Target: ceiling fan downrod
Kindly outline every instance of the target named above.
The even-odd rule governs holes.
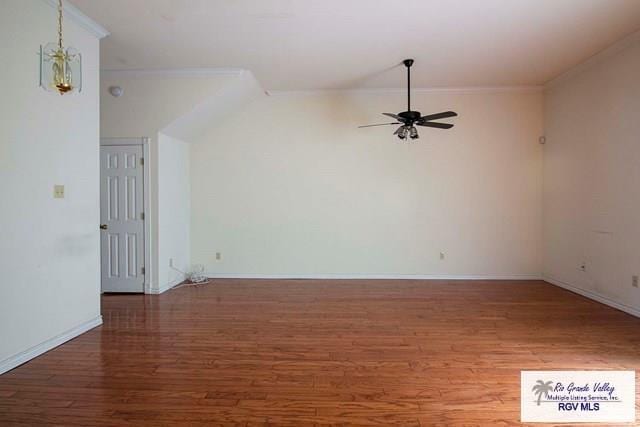
[[[408,104],[407,111],[411,111],[411,86],[410,73],[410,69],[414,62],[414,60],[412,59],[405,59],[403,62],[407,69],[407,94]]]

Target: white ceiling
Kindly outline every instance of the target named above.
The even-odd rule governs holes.
[[[413,87],[437,87],[539,85],[548,81],[623,37],[640,29],[640,0],[186,0],[71,0],[79,9],[108,29],[112,34],[102,41],[102,69],[143,69],[237,67],[251,70],[266,90],[283,90],[370,87],[383,88],[404,86],[404,73],[401,68],[392,68],[408,56],[416,59],[413,76]]]

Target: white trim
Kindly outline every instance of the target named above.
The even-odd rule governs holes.
[[[73,21],[100,39],[110,35],[109,31],[92,19],[79,10],[77,7],[65,0],[63,0],[63,9],[64,17]],[[42,0],[47,4],[56,9],[59,6],[57,0]]]
[[[100,146],[112,146],[135,145],[145,145],[145,138],[147,140],[149,138],[141,137],[100,137]],[[148,145],[148,140],[146,142]]]
[[[548,276],[543,276],[543,280],[551,284],[565,289],[606,305],[632,315],[640,318],[640,310],[622,303],[618,302],[593,291],[582,289],[574,285],[553,278]]]
[[[492,86],[482,87],[478,86],[460,87],[444,87],[422,88],[411,88],[412,93],[492,93],[515,92],[543,92],[544,86],[533,85],[531,86]],[[352,89],[347,88],[343,89],[323,89],[301,90],[266,90],[265,93],[270,96],[302,96],[328,94],[374,94],[397,93],[406,93],[406,88],[358,88]]]
[[[532,280],[542,280],[541,276],[536,274],[508,275],[434,275],[412,274],[310,274],[296,274],[292,275],[274,274],[239,274],[217,273],[208,272],[204,275],[212,279],[303,279],[326,280],[513,280],[517,281]]]
[[[152,232],[152,219],[155,213],[151,210],[151,170],[150,137],[142,137],[144,163],[143,172],[143,206],[145,214],[144,229],[144,235],[145,251],[144,258],[145,266],[144,289],[146,294],[150,290],[152,281],[153,264],[151,255],[153,239]]]
[[[636,43],[640,42],[640,30],[625,37],[599,52],[588,58],[584,61],[566,71],[547,82],[544,86],[544,90],[549,89],[566,80],[581,73],[607,58],[619,52]]]
[[[143,207],[145,216],[144,221],[144,242],[145,246],[144,255],[144,266],[145,270],[144,281],[144,293],[151,293],[151,278],[152,272],[151,249],[152,238],[151,233],[151,219],[152,215],[151,210],[150,195],[151,172],[150,151],[150,138],[146,137],[126,137],[116,138],[102,137],[100,140],[100,146],[140,145],[143,147],[143,157],[144,161],[143,170]],[[103,288],[101,284],[101,294]]]
[[[88,321],[84,322],[73,328],[24,351],[0,361],[0,375],[18,366],[23,364],[36,357],[84,333],[102,324],[102,316],[98,316]]]
[[[169,290],[183,282],[186,279],[182,278],[179,278],[170,283],[168,283],[162,286],[158,289],[159,288],[150,288],[147,293],[149,294],[153,294],[158,295],[163,293]]]
[[[131,78],[140,78],[159,77],[163,78],[176,77],[198,77],[221,76],[232,76],[241,77],[251,71],[240,68],[174,68],[172,69],[104,69],[100,71],[101,77],[110,78],[126,77]],[[521,86],[477,86],[443,87],[412,88],[412,93],[472,93],[539,92],[545,90],[543,85],[523,85]],[[320,89],[298,90],[263,90],[269,96],[302,96],[326,94],[339,94],[343,93],[352,94],[368,94],[405,93],[407,88],[345,88],[343,89]]]
[[[198,77],[221,76],[232,76],[241,77],[246,71],[240,68],[176,68],[174,69],[124,69],[120,70],[114,69],[105,69],[101,70],[101,77],[109,78],[126,77],[141,77],[145,78],[152,77]]]

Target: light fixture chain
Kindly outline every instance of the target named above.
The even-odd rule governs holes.
[[[58,0],[58,45],[61,50],[63,47],[62,23],[63,19],[63,13],[62,0]]]

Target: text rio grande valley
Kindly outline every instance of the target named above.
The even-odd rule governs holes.
[[[558,402],[558,411],[600,411],[600,403],[605,402],[619,402],[619,398],[614,393],[616,388],[608,382],[596,382],[591,385],[587,384],[580,386],[572,382],[566,386],[562,383],[556,383],[552,391],[546,395],[546,400]]]

